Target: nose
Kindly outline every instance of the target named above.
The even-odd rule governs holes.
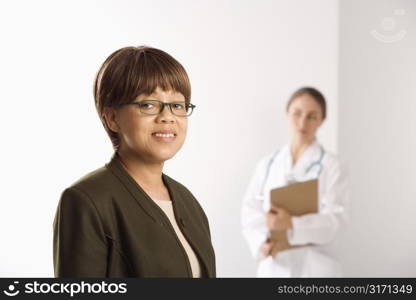
[[[164,123],[174,123],[175,119],[173,114],[172,113],[170,109],[171,108],[167,106],[169,105],[164,105],[164,106],[162,109],[162,110],[157,117],[158,121]]]
[[[299,125],[300,129],[305,129],[307,121],[306,117],[304,117],[299,120]]]

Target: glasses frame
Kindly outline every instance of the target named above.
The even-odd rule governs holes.
[[[144,99],[146,100],[136,101],[129,103],[123,104],[126,105],[136,105],[138,106],[141,113],[148,115],[158,115],[162,113],[166,105],[167,106],[168,106],[172,114],[178,117],[188,117],[193,114],[193,110],[197,106],[191,103],[187,103],[186,101],[166,102],[154,99]],[[150,113],[144,112],[140,109],[140,105],[148,101],[152,101],[157,102],[160,104],[160,108],[159,112],[155,113]],[[177,115],[177,114],[173,112],[172,105],[176,105],[174,104],[184,104],[187,108],[187,110],[191,110],[189,114],[185,115]]]

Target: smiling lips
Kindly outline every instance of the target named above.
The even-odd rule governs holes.
[[[171,141],[175,139],[177,135],[174,131],[168,130],[164,131],[160,131],[154,132],[153,131],[152,136],[159,140],[166,141]]]

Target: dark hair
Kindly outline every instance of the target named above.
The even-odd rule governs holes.
[[[124,104],[134,101],[138,96],[143,94],[147,95],[153,93],[159,86],[163,91],[171,90],[181,93],[184,97],[186,102],[190,103],[191,93],[191,88],[188,76],[184,68],[180,63],[167,53],[161,50],[145,46],[140,46],[136,47],[125,47],[118,50],[113,53],[104,61],[95,78],[94,87],[94,95],[96,108],[102,123],[110,138],[115,150],[119,147],[119,138],[116,132],[113,132],[107,125],[103,115],[105,108],[117,108]]]
[[[306,94],[312,97],[319,105],[321,109],[323,119],[327,118],[326,117],[326,102],[325,98],[321,92],[316,89],[312,87],[301,87],[292,94],[287,104],[286,110],[288,111],[290,106],[295,99],[302,95]]]

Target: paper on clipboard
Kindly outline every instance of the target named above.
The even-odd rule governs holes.
[[[318,213],[318,179],[314,179],[308,181],[295,183],[282,187],[271,190],[270,199],[271,203],[288,211],[291,216],[298,216],[310,213]],[[296,248],[300,246],[291,246],[288,242],[286,230],[281,231],[272,231],[270,234],[270,239],[278,242],[279,251],[281,251],[292,248]]]
[[[294,216],[298,216],[309,213],[316,213],[318,210],[318,179],[315,179],[303,182],[298,182],[282,187],[271,190],[271,196],[270,194],[271,203],[287,210],[290,214]]]

